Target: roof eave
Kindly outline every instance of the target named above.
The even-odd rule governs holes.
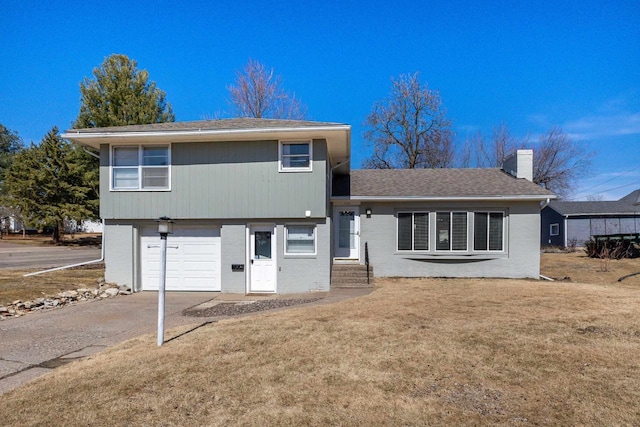
[[[62,137],[69,140],[94,149],[99,150],[101,144],[121,144],[160,143],[207,142],[257,140],[263,139],[265,140],[302,138],[307,139],[326,139],[330,158],[332,162],[339,163],[349,159],[350,147],[351,142],[350,137],[351,125],[334,125],[326,126],[320,125],[318,126],[282,127],[229,129],[199,129],[177,130],[141,131],[129,131],[103,132],[96,128],[96,132],[85,132],[70,130],[62,134]]]
[[[536,195],[506,196],[494,195],[492,196],[443,196],[439,197],[411,196],[334,196],[330,199],[338,201],[350,200],[354,201],[405,202],[429,202],[452,201],[544,201],[556,198],[555,195]]]

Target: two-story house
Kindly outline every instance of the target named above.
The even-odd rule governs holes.
[[[540,202],[555,196],[531,182],[531,150],[520,150],[505,169],[373,170],[350,171],[350,125],[332,123],[244,118],[70,130],[62,136],[100,153],[100,213],[104,223],[104,247],[107,281],[128,285],[137,290],[153,290],[158,288],[159,242],[156,220],[164,215],[174,220],[174,233],[169,236],[167,258],[167,290],[201,290],[240,293],[290,293],[329,290],[333,263],[363,263],[365,241],[377,276],[534,277],[539,276]]]

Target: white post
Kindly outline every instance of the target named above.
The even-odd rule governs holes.
[[[166,271],[166,262],[167,240],[167,233],[161,233],[160,262],[158,297],[158,321],[157,344],[160,348],[164,341],[164,328],[165,306],[165,293]]]

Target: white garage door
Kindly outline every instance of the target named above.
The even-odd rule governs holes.
[[[167,236],[167,246],[166,290],[177,291],[221,291],[221,252],[220,229],[216,227],[174,227],[174,233]],[[156,228],[149,227],[142,230],[141,240],[142,290],[157,290],[159,282],[160,254],[160,238]]]

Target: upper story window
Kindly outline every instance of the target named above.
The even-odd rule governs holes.
[[[111,190],[168,190],[170,186],[170,147],[167,145],[152,145],[148,146],[116,146],[112,148],[111,175]]]
[[[501,212],[474,212],[474,251],[502,251],[503,249],[504,231],[503,220],[504,214]]]
[[[279,170],[285,172],[312,171],[312,141],[281,141],[279,145]]]

